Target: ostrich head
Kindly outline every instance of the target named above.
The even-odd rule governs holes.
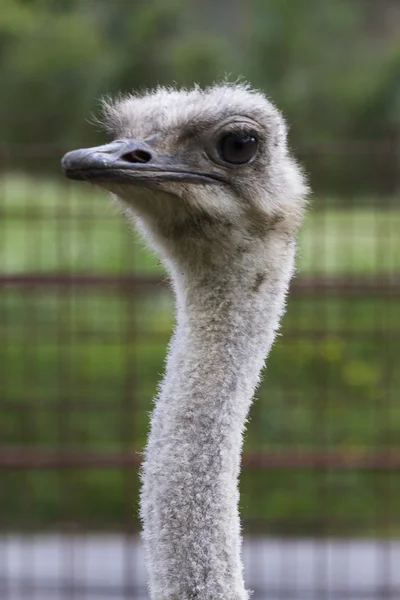
[[[100,147],[73,151],[64,156],[62,163],[68,178],[89,181],[111,191],[125,214],[133,216],[140,227],[160,251],[167,263],[184,262],[191,256],[190,269],[195,269],[195,262],[212,264],[230,261],[238,248],[244,250],[274,230],[291,240],[301,220],[306,189],[301,172],[288,153],[285,122],[279,111],[260,93],[240,84],[220,84],[207,89],[177,90],[161,88],[149,93],[120,98],[113,102],[105,101],[103,107],[104,125],[115,141]]]

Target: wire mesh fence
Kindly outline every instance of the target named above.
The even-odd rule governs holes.
[[[55,178],[13,174],[6,173],[0,180],[0,330],[1,481],[0,492],[0,589],[2,598],[146,598],[143,558],[138,537],[138,469],[147,431],[149,413],[173,323],[172,297],[161,268],[102,192],[88,186],[69,185]],[[397,598],[400,593],[400,522],[398,504],[400,493],[400,417],[399,398],[400,316],[400,245],[399,176],[391,161],[390,194],[379,186],[367,197],[334,198],[316,197],[308,214],[299,243],[298,272],[292,284],[286,314],[255,401],[246,437],[241,484],[241,509],[245,537],[244,554],[248,584],[256,598]],[[303,154],[318,160],[322,170],[337,152],[381,156],[376,146],[338,144],[304,149]],[[52,165],[55,149],[8,148],[14,164],[30,154]]]

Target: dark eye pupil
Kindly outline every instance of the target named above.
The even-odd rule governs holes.
[[[233,164],[244,164],[250,161],[250,159],[254,156],[257,149],[257,140],[253,137],[246,134],[233,133],[225,135],[219,142],[218,147],[220,156],[224,161]]]

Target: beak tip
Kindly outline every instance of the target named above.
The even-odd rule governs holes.
[[[74,169],[79,168],[81,162],[82,156],[82,150],[74,150],[67,153],[62,157],[61,161],[61,165],[64,170],[67,171],[70,169]]]

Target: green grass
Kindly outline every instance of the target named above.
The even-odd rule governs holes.
[[[77,184],[69,186],[57,181],[36,181],[23,176],[5,177],[0,184],[2,218],[0,224],[0,261],[3,272],[10,273],[32,271],[49,272],[53,271],[119,273],[130,271],[160,272],[156,258],[145,250],[142,242],[134,236],[105,193],[87,185]],[[323,209],[323,199],[315,199],[308,213],[300,237],[298,260],[298,269],[301,274],[354,275],[390,274],[400,272],[400,199],[393,199],[391,208],[379,209],[379,199],[372,208],[353,207],[334,209],[330,200],[329,208]]]
[[[0,296],[0,439],[2,444],[42,448],[52,451],[63,449],[101,451],[140,450],[144,445],[152,399],[162,372],[166,345],[173,325],[171,294],[162,287],[153,293],[71,289],[67,290],[2,288]],[[326,450],[361,453],[400,447],[400,410],[398,405],[400,342],[400,315],[397,298],[370,298],[361,294],[349,297],[333,294],[318,296],[290,297],[280,336],[273,349],[252,411],[245,444],[246,450]],[[161,273],[157,260],[130,231],[105,194],[89,186],[9,176],[0,181],[0,261],[2,273]],[[285,471],[266,474],[244,473],[242,508],[245,521],[278,533],[359,532],[383,531],[378,519],[400,526],[391,497],[400,490],[399,473]],[[400,205],[393,200],[391,208],[379,209],[379,201],[366,207],[324,208],[321,198],[308,213],[299,244],[299,275],[332,275],[375,276],[400,274]],[[118,526],[132,508],[124,503],[126,485],[123,473],[101,470],[60,472],[9,472],[0,499],[0,513],[9,525],[34,521],[49,525],[67,521]],[[137,500],[138,480],[132,473],[130,498]]]
[[[388,275],[400,272],[400,203],[398,200],[396,208],[359,208],[337,209],[333,208],[310,211],[306,218],[304,227],[300,237],[298,266],[300,274],[353,275]]]

